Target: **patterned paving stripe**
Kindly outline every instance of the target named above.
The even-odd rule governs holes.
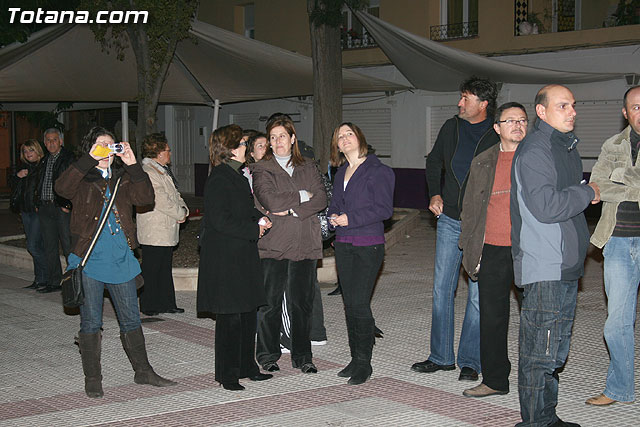
[[[30,416],[98,406],[126,402],[134,400],[176,394],[183,392],[195,391],[219,387],[212,372],[207,374],[178,378],[171,378],[179,382],[177,386],[162,388],[144,385],[138,385],[133,383],[115,387],[104,388],[105,396],[100,399],[92,399],[87,397],[83,391],[57,395],[36,399],[30,399],[0,404],[0,421]],[[275,374],[279,377],[284,377],[294,375],[304,375],[297,369],[292,368],[289,355],[283,355],[280,362],[281,371]],[[314,362],[320,370],[329,370],[339,368],[339,364],[315,358]],[[133,379],[133,371],[131,375]]]
[[[359,386],[337,385],[251,399],[235,401],[181,411],[102,424],[106,426],[165,425],[211,425],[259,419],[265,417],[374,397],[412,407],[457,421],[478,426],[513,425],[520,420],[519,412],[490,403],[486,400],[469,398],[387,377],[373,379]]]

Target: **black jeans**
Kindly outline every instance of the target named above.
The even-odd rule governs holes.
[[[238,379],[258,375],[259,369],[254,358],[256,328],[255,311],[244,313],[216,314],[215,339],[215,380],[221,383],[236,383]]]
[[[175,291],[172,273],[172,267],[173,247],[142,245],[142,274],[144,278],[145,285],[142,287],[140,295],[140,310],[143,312],[166,312],[170,309],[177,308],[175,298]]]
[[[342,289],[342,294],[345,307],[345,313],[347,317],[373,319],[370,302],[378,273],[382,264],[385,251],[384,244],[368,246],[354,246],[348,243],[335,242],[335,251],[336,265]]]
[[[291,355],[293,367],[299,367],[312,360],[311,346],[309,337],[314,293],[314,286],[316,274],[317,260],[306,260],[296,261],[265,258],[261,260],[267,298],[267,305],[259,308],[258,319],[257,358],[260,364],[277,361],[281,357],[280,344],[280,333],[282,318],[282,307],[283,293],[287,292],[289,314],[291,321]]]
[[[511,366],[508,356],[507,344],[510,307],[510,291],[514,278],[513,265],[510,246],[496,246],[485,244],[483,248],[481,264],[478,276],[480,316],[480,354],[482,370],[483,383],[494,390],[509,391],[509,377]]]
[[[70,221],[71,213],[65,213],[57,206],[52,202],[43,202],[38,211],[43,238],[44,246],[44,251],[46,258],[48,277],[47,283],[51,286],[59,286],[62,275],[62,271],[59,256],[59,243],[62,248],[64,256],[67,258],[71,250]],[[82,258],[85,254],[75,254]]]

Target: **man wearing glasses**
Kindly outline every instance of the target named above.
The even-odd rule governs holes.
[[[514,280],[511,247],[510,193],[512,160],[518,145],[526,136],[528,120],[526,110],[520,103],[510,102],[502,105],[497,109],[493,126],[500,139],[500,143],[491,147],[474,158],[470,170],[461,216],[460,247],[463,251],[463,266],[471,278],[478,281],[480,316],[480,357],[482,369],[482,383],[463,392],[466,397],[484,397],[492,395],[503,395],[509,392],[509,377],[511,366],[508,356],[507,340],[510,306],[510,289]]]

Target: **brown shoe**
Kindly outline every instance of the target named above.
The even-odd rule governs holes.
[[[600,406],[607,406],[617,402],[617,401],[606,396],[602,393],[598,395],[587,399],[585,403],[589,405]]]
[[[485,397],[493,395],[504,395],[508,393],[508,391],[495,390],[489,387],[483,383],[480,384],[472,388],[467,389],[463,391],[463,395],[467,397],[477,397],[475,398]]]

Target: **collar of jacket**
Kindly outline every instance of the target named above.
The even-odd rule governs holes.
[[[96,166],[88,171],[84,179],[89,182],[94,182],[98,181],[105,180],[100,172]],[[124,167],[114,168],[112,163],[112,167],[111,181],[115,182],[115,178],[116,179],[124,174]]]
[[[152,167],[160,173],[160,174],[165,175],[166,171],[163,166],[158,163],[158,162],[151,158],[145,157],[144,159],[143,157],[142,162],[141,161],[142,166],[148,165]]]
[[[619,145],[626,141],[630,144],[631,138],[631,126],[629,125],[619,134],[617,135],[620,136],[613,141],[611,142],[614,144]]]
[[[553,143],[559,144],[565,147],[569,151],[573,150],[580,141],[572,131],[564,133],[559,131],[544,121],[539,118],[537,118],[534,124],[534,128],[542,132],[549,137],[549,140]]]

